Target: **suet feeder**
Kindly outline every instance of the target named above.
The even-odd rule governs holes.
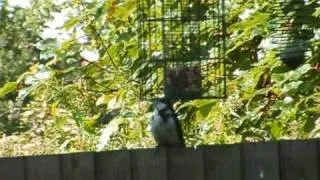
[[[271,25],[273,34],[272,33],[273,44],[277,45],[276,49],[279,59],[290,68],[294,69],[301,65],[305,62],[306,57],[310,47],[310,40],[314,37],[315,27],[319,28],[320,23],[312,15],[320,4],[316,1],[312,0],[277,0],[272,3],[270,10],[273,14]]]
[[[138,0],[139,43],[139,55],[142,65],[141,72],[145,73],[142,79],[142,97],[165,97],[169,99],[221,98],[226,96],[225,41],[225,37],[226,31],[224,19],[224,0]]]

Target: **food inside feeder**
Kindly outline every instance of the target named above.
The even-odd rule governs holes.
[[[200,66],[194,66],[188,67],[184,66],[182,67],[169,67],[166,72],[166,96],[170,98],[174,98],[183,99],[193,98],[201,96],[201,75]]]

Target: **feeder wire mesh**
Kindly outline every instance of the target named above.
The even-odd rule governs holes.
[[[145,98],[151,97],[164,96],[169,99],[219,98],[224,98],[226,94],[225,50],[226,48],[224,35],[226,34],[224,19],[224,0],[138,0],[139,41],[139,53],[140,59],[144,62],[142,66],[145,73],[142,79],[142,96]]]

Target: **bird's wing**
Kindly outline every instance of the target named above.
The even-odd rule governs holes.
[[[181,146],[184,147],[185,147],[185,141],[184,143],[183,133],[182,129],[181,124],[176,115],[175,113],[174,117],[175,115],[174,119],[176,126],[176,130],[180,143]]]

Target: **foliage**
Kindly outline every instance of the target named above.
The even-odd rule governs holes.
[[[17,113],[19,112],[23,104],[27,99],[17,99],[18,93],[17,89],[25,90],[23,80],[29,67],[39,62],[40,60],[40,50],[38,46],[43,40],[41,36],[42,31],[45,27],[48,20],[52,19],[51,13],[56,10],[52,2],[48,1],[38,0],[32,1],[30,8],[22,8],[18,6],[10,6],[8,0],[4,0],[0,4],[0,85],[0,111],[0,132],[9,133],[26,129],[25,125],[18,121]],[[33,73],[31,68],[29,72]],[[22,77],[21,74],[25,74]]]
[[[73,10],[62,28],[71,34],[69,39],[58,45],[48,40],[42,42],[42,54],[49,54],[46,62],[36,61],[25,66],[19,65],[20,70],[12,70],[17,74],[22,74],[15,83],[16,76],[6,80],[7,84],[0,89],[0,97],[7,98],[10,93],[19,93],[12,106],[19,106],[19,113],[9,113],[0,117],[15,114],[15,126],[22,126],[17,133],[6,133],[0,143],[4,145],[1,151],[3,155],[50,153],[77,151],[153,147],[155,143],[150,135],[148,123],[151,113],[150,103],[139,99],[140,85],[139,78],[148,76],[148,72],[138,59],[137,44],[136,1],[131,0],[119,1],[76,1],[62,3],[61,8]],[[228,97],[223,100],[212,99],[183,102],[176,102],[177,111],[182,122],[188,147],[207,144],[231,143],[249,141],[261,141],[286,138],[310,138],[319,136],[320,105],[319,38],[312,39],[311,53],[305,64],[293,70],[281,63],[273,51],[261,47],[270,37],[269,22],[273,12],[268,11],[269,1],[248,1],[230,0],[227,4],[227,19],[228,32],[227,36],[228,74]],[[0,23],[7,28],[16,28],[16,34],[23,34],[22,28],[11,26],[7,23]],[[37,18],[46,7],[39,5]],[[12,60],[18,59],[11,55],[5,58]],[[36,36],[40,27],[33,27]],[[10,103],[4,101],[4,106],[9,109]],[[12,16],[18,22],[20,16]],[[313,14],[319,19],[317,11]],[[39,150],[37,146],[47,147]],[[37,26],[43,25],[42,20]],[[9,34],[14,31],[4,31]],[[24,43],[29,41],[20,39]],[[28,130],[21,133],[21,129]],[[32,143],[37,143],[35,147]]]
[[[32,7],[25,9],[18,7],[12,7],[8,5],[8,0],[3,0],[0,11],[0,26],[1,30],[0,35],[1,48],[0,53],[0,86],[4,85],[5,82],[10,81],[14,81],[23,73],[28,69],[28,67],[39,60],[39,53],[38,49],[37,44],[41,39],[40,35],[43,28],[46,22],[52,18],[49,10],[54,8],[51,2],[47,0],[45,4],[44,1],[39,0],[37,1],[33,1]]]

